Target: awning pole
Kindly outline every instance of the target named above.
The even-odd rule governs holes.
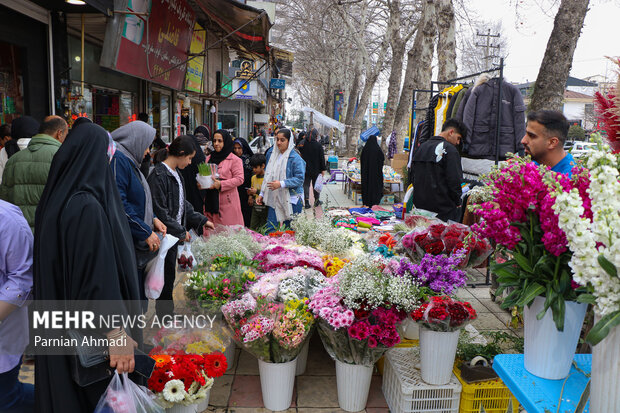
[[[84,85],[85,65],[84,59],[85,39],[85,17],[83,13],[81,15],[81,95],[83,98],[84,94]]]

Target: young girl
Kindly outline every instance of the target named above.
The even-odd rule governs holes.
[[[195,228],[200,234],[202,227],[213,228],[213,224],[203,215],[195,211],[192,206],[185,198],[185,188],[183,178],[179,171],[190,165],[192,159],[196,152],[192,137],[185,135],[175,138],[168,148],[168,156],[161,162],[156,164],[148,179],[149,186],[152,194],[154,215],[164,223],[168,233],[178,238],[179,242],[190,241],[190,236],[186,229]],[[176,272],[177,244],[167,252],[165,263],[165,282],[162,292],[156,303],[156,312],[159,317],[168,314],[172,314],[174,307],[172,295]]]

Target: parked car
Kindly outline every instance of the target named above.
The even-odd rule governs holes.
[[[275,144],[275,138],[272,136],[267,136],[266,139],[266,143],[263,142],[263,137],[259,136],[251,141],[249,145],[254,153],[260,153],[264,154],[267,150],[268,149]]]
[[[589,151],[594,149],[596,147],[596,143],[586,142],[575,142],[570,152],[573,156],[573,157],[578,158],[584,155]]]

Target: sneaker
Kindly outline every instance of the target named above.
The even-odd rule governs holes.
[[[314,205],[314,207],[316,207],[320,205],[322,205],[322,201],[318,200],[315,200]]]
[[[305,203],[305,209],[307,209],[311,208],[311,206],[309,202],[309,201],[306,200]]]

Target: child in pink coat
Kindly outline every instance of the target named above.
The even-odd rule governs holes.
[[[213,136],[213,141],[214,151],[207,158],[207,163],[214,163],[218,165],[218,169],[219,179],[214,179],[214,186],[208,190],[205,205],[205,214],[209,220],[215,224],[228,225],[244,225],[244,224],[237,187],[243,184],[244,180],[244,173],[242,160],[233,153],[233,141],[228,131],[224,130],[217,130]],[[213,205],[219,202],[219,205]]]

